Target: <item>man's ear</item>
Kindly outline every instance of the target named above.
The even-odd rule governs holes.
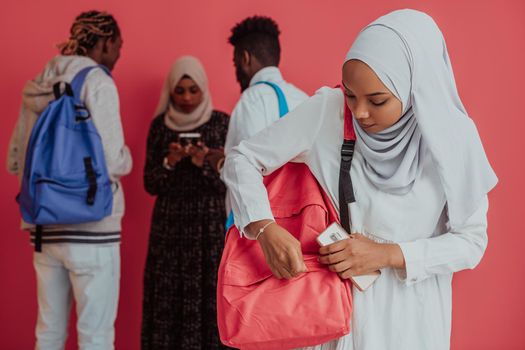
[[[108,42],[112,39],[102,39],[102,52],[106,54],[107,52],[108,54]]]
[[[93,48],[93,52],[103,53],[107,53],[108,50],[106,44],[106,40],[104,39],[99,39]]]
[[[251,59],[252,59],[251,55],[247,50],[243,50],[242,57],[242,63],[247,66],[249,66],[251,63]]]

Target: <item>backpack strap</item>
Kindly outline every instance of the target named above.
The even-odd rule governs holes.
[[[349,215],[348,204],[355,202],[355,199],[352,182],[350,174],[351,164],[353,157],[355,146],[356,135],[354,130],[351,112],[345,102],[344,107],[344,138],[341,150],[341,158],[339,180],[339,197],[340,219],[341,224],[348,233],[351,233],[350,217]]]
[[[35,239],[34,244],[35,248],[35,252],[42,252],[42,233],[43,229],[42,225],[36,225]]]
[[[86,157],[82,160],[84,160],[84,164],[85,170],[89,185],[86,198],[86,202],[89,206],[94,205],[95,201],[95,197],[97,192],[98,186],[97,187],[96,174],[93,165],[92,158],[90,157]]]
[[[266,81],[261,81],[254,84],[254,85],[265,84],[273,88],[278,98],[279,112],[279,118],[281,118],[289,112],[289,108],[284,94],[281,88],[276,84],[272,82]],[[225,224],[226,232],[234,223],[234,218],[233,211],[230,211]]]
[[[90,71],[96,68],[102,69],[107,75],[111,77],[110,72],[108,68],[102,65],[97,65],[83,68],[76,74],[70,84],[65,83],[65,90],[68,95],[73,96],[75,103],[75,108],[76,114],[75,121],[80,122],[88,120],[91,116],[89,112],[80,98],[83,85],[87,76]],[[55,97],[56,95],[56,88],[55,90]],[[59,92],[59,86],[58,89]]]
[[[110,70],[109,72],[108,68],[102,65],[95,65],[97,66],[92,66],[81,69],[74,77],[70,84],[73,91],[74,97],[76,101],[76,102],[80,102],[80,98],[81,90],[84,84],[86,78],[88,74],[91,70],[95,68],[99,68],[103,70],[107,75],[111,77]]]
[[[286,99],[282,90],[278,85],[272,82],[266,81],[261,81],[254,84],[255,85],[265,84],[273,88],[276,94],[277,94],[279,107],[279,117],[281,118],[289,112],[289,108]]]

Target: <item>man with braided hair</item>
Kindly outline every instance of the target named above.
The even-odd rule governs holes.
[[[42,226],[42,252],[34,252],[34,265],[37,278],[39,311],[36,329],[36,349],[64,349],[72,295],[76,301],[78,341],[79,350],[114,349],[114,324],[117,310],[120,274],[120,254],[119,249],[121,225],[121,219],[124,213],[124,197],[119,178],[131,172],[132,162],[129,150],[125,144],[121,122],[117,89],[109,73],[119,59],[122,40],[119,28],[113,16],[105,12],[89,11],[78,15],[71,27],[69,40],[57,46],[62,54],[50,60],[43,71],[24,86],[22,104],[19,118],[10,141],[8,157],[8,171],[21,177],[24,171],[24,162],[27,144],[33,127],[38,117],[53,98],[53,85],[58,82],[70,82],[79,71],[87,67],[100,65],[106,67],[92,69],[87,76],[79,97],[91,114],[92,120],[101,138],[106,164],[113,188],[113,209],[110,215],[99,221],[80,224]],[[22,221],[22,229],[30,232],[32,243],[35,237],[35,226]]]
[[[122,44],[122,39],[119,27],[113,16],[105,12],[93,11],[89,11],[80,14],[76,19],[70,30],[70,38],[65,42],[58,45],[62,55],[70,55],[87,56],[91,58],[96,62],[105,66],[112,71],[120,55],[120,51]]]

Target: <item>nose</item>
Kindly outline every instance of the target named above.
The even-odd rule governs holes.
[[[191,94],[189,92],[185,92],[183,96],[183,100],[186,102],[192,101],[191,100]]]
[[[357,120],[361,120],[366,119],[370,117],[370,114],[368,109],[365,103],[358,103],[357,102],[352,110],[354,116]]]

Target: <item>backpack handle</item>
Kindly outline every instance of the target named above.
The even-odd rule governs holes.
[[[53,93],[56,100],[58,100],[61,96],[65,94],[68,96],[73,97],[74,95],[71,85],[67,83],[63,83],[64,85],[64,92],[61,92],[61,86],[62,82],[58,82],[53,85]]]

